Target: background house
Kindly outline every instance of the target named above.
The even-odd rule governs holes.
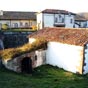
[[[46,9],[38,13],[37,14],[37,26],[40,30],[41,29],[45,27],[67,27],[70,28],[68,27],[73,28],[74,27],[74,23],[75,19],[74,18],[75,14],[71,12],[64,10],[48,9]]]
[[[88,12],[81,12],[83,13],[79,13],[79,15],[85,17],[85,18],[87,21],[87,29],[88,27]]]
[[[30,35],[29,36],[29,43],[33,43],[32,42],[36,41],[36,39],[42,38],[46,40],[47,40],[48,44],[47,42],[46,58],[46,64],[48,64],[62,68],[68,71],[70,71],[74,73],[77,73],[84,74],[88,73],[88,30],[82,29],[75,29],[77,28],[73,29],[59,28],[46,28],[42,30],[40,30]]]
[[[76,14],[75,17],[75,28],[87,28],[88,27],[87,20],[85,17],[78,14]]]
[[[45,27],[61,27],[72,28],[76,27],[74,28],[84,28],[88,27],[88,19],[87,14],[83,14],[85,15],[81,14],[81,15],[75,14],[71,12],[64,10],[50,9],[46,9],[38,13],[37,14],[36,16],[36,12],[26,12],[10,11],[2,11],[1,9],[0,14],[0,29],[2,28],[4,24],[7,24],[8,28],[29,28],[36,27],[37,24],[37,29],[41,29]]]
[[[9,28],[31,28],[31,27],[36,25],[36,12],[24,12],[10,11],[0,11],[0,29],[1,29],[3,24],[7,24]]]

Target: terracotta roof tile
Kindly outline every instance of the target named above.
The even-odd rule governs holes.
[[[86,43],[88,42],[88,29],[78,29],[74,28],[76,29],[66,28],[45,28],[43,29],[38,31],[28,36],[28,37],[33,38],[43,38],[47,40],[48,41],[52,41],[57,42],[55,41],[59,42],[73,45],[77,45],[82,46]]]

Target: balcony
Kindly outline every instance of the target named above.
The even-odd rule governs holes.
[[[65,27],[65,23],[54,23],[54,27]]]

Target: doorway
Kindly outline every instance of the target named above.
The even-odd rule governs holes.
[[[27,57],[23,58],[23,60],[21,62],[21,70],[23,73],[27,73],[31,74],[32,72],[32,62],[31,58]]]

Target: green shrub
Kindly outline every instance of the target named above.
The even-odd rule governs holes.
[[[3,30],[7,30],[8,29],[8,25],[6,24],[2,24],[2,28]]]

